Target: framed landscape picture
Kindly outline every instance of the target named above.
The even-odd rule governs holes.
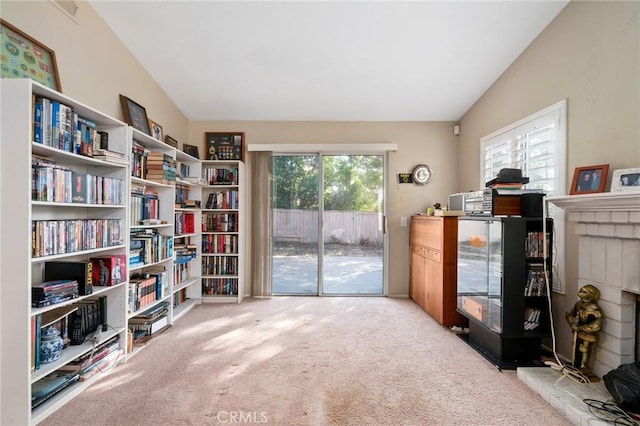
[[[0,77],[5,78],[29,78],[52,89],[62,92],[56,59],[54,51],[0,18],[0,36],[1,46],[0,50],[2,59],[0,66]]]
[[[235,160],[244,161],[244,132],[205,132],[205,150],[206,160]]]
[[[152,136],[148,117],[144,107],[123,95],[120,95],[120,99],[125,122],[134,128],[148,135]]]

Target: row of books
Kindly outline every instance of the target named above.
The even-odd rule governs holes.
[[[188,199],[189,195],[189,186],[184,184],[176,183],[175,188],[175,204],[176,208],[184,208]]]
[[[139,142],[133,139],[132,148],[132,154],[130,159],[131,163],[131,176],[142,179],[146,179],[146,170],[147,156],[149,152],[145,146]]]
[[[185,163],[177,161],[176,164],[177,171],[178,173],[178,177],[182,178],[191,176],[190,175],[190,165],[187,163]]]
[[[529,264],[526,272],[527,276],[526,277],[524,295],[527,296],[544,296],[547,294],[546,287],[546,273],[543,268],[543,264]]]
[[[32,200],[53,202],[99,204],[108,205],[123,205],[124,184],[122,179],[93,175],[72,170],[68,167],[59,165],[54,162],[34,157],[32,161]]]
[[[205,256],[202,260],[202,271],[203,275],[238,275],[238,256]]]
[[[100,148],[108,149],[108,133],[97,130],[96,123],[77,114],[72,107],[44,97],[36,97],[34,101],[33,116],[33,134],[34,142],[53,147],[68,152],[92,157],[94,149]]]
[[[237,212],[223,213],[216,213],[208,212],[202,214],[202,232],[238,232],[238,222],[237,220],[238,216]]]
[[[132,224],[141,224],[145,220],[151,219],[154,220],[159,219],[160,203],[157,192],[148,189],[143,185],[138,185],[132,184],[130,200],[130,218]]]
[[[230,234],[220,234],[216,235],[210,234],[202,235],[202,252],[206,254],[238,254],[238,236]]]
[[[168,236],[160,234],[157,229],[132,230],[129,245],[130,250],[129,266],[135,267],[159,262],[173,256],[173,236]]]
[[[550,234],[546,232],[546,239],[545,237],[545,233],[541,232],[528,232],[525,242],[525,253],[527,257],[543,257],[545,253],[549,254],[549,248]],[[545,250],[545,240],[546,242],[546,252]]]
[[[188,261],[180,263],[174,263],[173,268],[173,281],[174,285],[178,285],[191,277],[191,267]]]
[[[208,209],[238,209],[238,190],[225,190],[227,191],[222,191],[210,193],[204,208]]]
[[[173,305],[174,309],[178,307],[179,305],[190,299],[187,297],[187,289],[185,288],[177,292],[173,295]]]
[[[162,299],[163,295],[168,291],[169,280],[168,273],[164,270],[157,270],[159,271],[147,272],[140,274],[136,274],[131,277],[129,281],[128,310],[130,313],[138,311],[152,304],[156,301]]]
[[[237,278],[203,278],[202,283],[202,291],[203,295],[238,295],[238,282]]]
[[[120,219],[71,219],[69,220],[44,220],[32,221],[32,258],[40,257],[115,246],[123,243],[122,224]]]
[[[236,168],[229,169],[223,168],[203,168],[203,178],[207,181],[209,185],[238,185],[238,169]]]
[[[191,212],[176,212],[175,215],[174,231],[176,235],[190,234],[195,232],[195,214]]]

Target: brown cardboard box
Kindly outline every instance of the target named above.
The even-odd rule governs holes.
[[[462,309],[467,313],[471,315],[481,321],[485,321],[485,306],[483,302],[469,296],[462,296]]]

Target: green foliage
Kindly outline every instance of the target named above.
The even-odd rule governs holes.
[[[324,210],[380,211],[382,207],[383,173],[383,157],[378,155],[340,155],[323,157],[324,163],[324,176],[325,186],[323,190]],[[318,156],[301,156],[274,156],[274,207],[289,209],[318,209]]]

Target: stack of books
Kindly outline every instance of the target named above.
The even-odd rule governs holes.
[[[79,294],[78,284],[77,280],[54,280],[32,285],[32,307],[38,308],[66,301],[72,299],[77,298]]]

